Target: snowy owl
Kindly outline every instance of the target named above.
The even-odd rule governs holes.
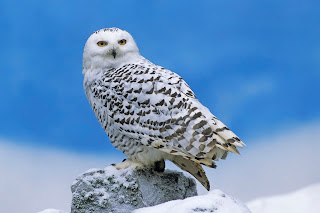
[[[239,153],[236,147],[243,147],[244,143],[206,108],[199,101],[186,82],[177,74],[160,66],[154,64],[141,56],[138,48],[132,36],[126,31],[116,28],[106,28],[94,32],[88,39],[85,45],[83,55],[83,70],[84,80],[83,85],[88,100],[94,112],[102,127],[108,135],[113,146],[124,153],[129,159],[115,165],[117,169],[126,168],[130,166],[136,168],[142,168],[146,167],[153,168],[157,171],[164,171],[165,165],[165,160],[169,160],[179,167],[192,175],[209,191],[210,184],[201,165],[216,168],[214,161],[226,158],[228,152]]]

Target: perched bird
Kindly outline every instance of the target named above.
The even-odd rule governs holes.
[[[113,146],[123,152],[129,158],[123,162],[114,165],[119,169],[131,166],[135,168],[151,167],[158,171],[164,171],[165,165],[164,160],[169,160],[192,175],[209,191],[210,184],[201,165],[216,168],[214,161],[226,158],[228,152],[239,153],[237,147],[243,147],[244,143],[204,106],[198,101],[195,95],[186,82],[177,74],[160,66],[154,64],[141,56],[138,48],[132,36],[126,31],[116,28],[106,28],[94,32],[88,39],[85,45],[83,55],[83,70],[84,80],[83,85],[88,100],[98,120],[110,139]]]

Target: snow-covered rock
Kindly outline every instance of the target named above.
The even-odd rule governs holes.
[[[60,210],[54,209],[47,209],[45,210],[44,210],[40,212],[37,213],[67,213],[65,212]]]
[[[320,183],[318,183],[288,194],[281,195],[263,198],[257,199],[252,201],[247,204],[252,213],[282,213],[286,212],[295,213],[320,213]]]
[[[250,213],[250,211],[245,205],[233,198],[227,195],[219,190],[214,190],[207,193],[209,194],[187,198],[183,200],[179,200],[171,201],[158,205],[152,207],[148,207],[135,210],[133,213],[193,213],[207,213],[211,212],[218,213]]]
[[[102,170],[100,169],[92,169],[79,176],[72,185],[71,188],[73,195],[71,209],[71,213],[87,213],[91,212],[98,213],[104,213],[108,212],[117,213],[127,213],[139,208],[148,206],[152,206],[172,200],[181,199],[197,195],[195,180],[184,176],[182,172],[179,172],[167,170],[163,173],[159,173],[151,170],[137,170],[127,169],[117,170],[112,165]]]

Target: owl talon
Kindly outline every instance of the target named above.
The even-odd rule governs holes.
[[[134,170],[141,169],[145,167],[143,164],[135,162],[129,159],[125,159],[123,162],[117,163],[115,165],[116,169],[121,170],[119,169],[123,169],[132,168]]]
[[[155,165],[154,170],[158,172],[164,172],[165,168],[165,162],[166,161],[163,160],[155,162]]]

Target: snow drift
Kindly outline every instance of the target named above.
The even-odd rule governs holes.
[[[283,213],[287,212],[294,213],[320,213],[320,183],[317,183],[296,191],[287,194],[268,197],[264,198],[256,199],[248,203],[247,204],[252,213]]]

